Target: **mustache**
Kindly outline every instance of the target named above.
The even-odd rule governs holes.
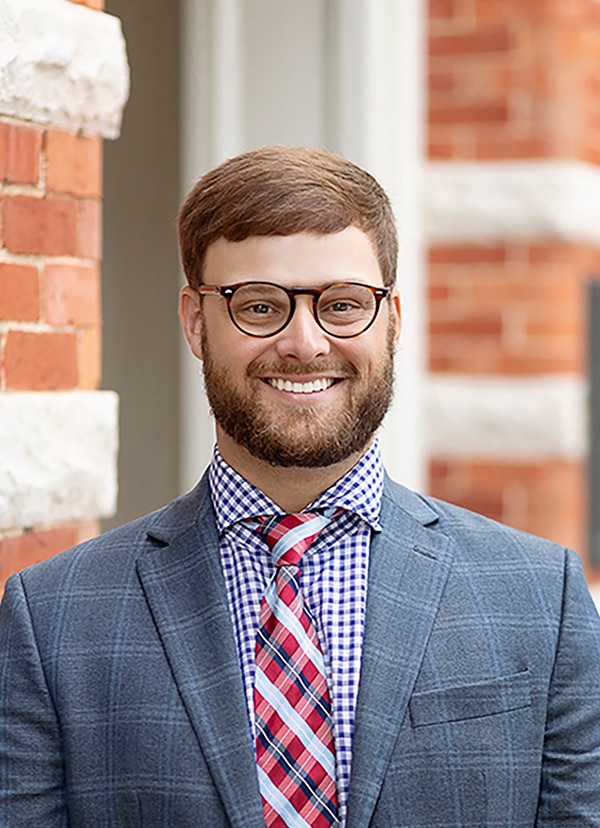
[[[352,379],[358,376],[358,369],[349,362],[340,363],[326,360],[306,363],[268,362],[260,359],[256,359],[250,363],[247,369],[247,375],[252,378],[259,378],[272,375],[285,376],[295,376],[317,374],[321,375],[328,374],[341,378]]]

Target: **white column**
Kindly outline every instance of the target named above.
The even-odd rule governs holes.
[[[240,0],[182,0],[182,163],[181,178],[183,199],[196,179],[217,163],[241,151],[242,94],[241,89],[241,61],[242,49]],[[208,463],[214,439],[214,429],[203,390],[200,362],[191,355],[182,335],[181,354],[180,485],[182,490],[191,489]]]
[[[387,468],[396,479],[421,491],[425,487],[426,463],[422,423],[425,373],[426,332],[424,256],[421,210],[424,165],[425,73],[425,34],[426,0],[332,0],[330,20],[330,36],[332,44],[331,83],[331,146],[373,173],[389,193],[397,216],[400,236],[400,255],[398,283],[403,303],[403,333],[397,357],[396,400],[383,429],[383,449]]]

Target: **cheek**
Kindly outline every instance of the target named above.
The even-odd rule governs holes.
[[[260,363],[270,364],[276,361],[276,356],[265,345],[263,341],[239,334],[233,336],[229,330],[224,336],[221,330],[214,336],[208,335],[208,345],[214,363],[226,369],[229,373],[238,377],[245,377],[251,370],[253,364]]]
[[[370,371],[377,370],[387,357],[388,346],[385,331],[382,336],[379,331],[367,331],[365,340],[360,338],[348,342],[340,348],[340,353],[342,357],[356,366],[359,370]]]

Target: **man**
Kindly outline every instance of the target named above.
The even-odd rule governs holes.
[[[181,251],[188,284],[180,293],[180,318],[190,349],[203,363],[206,390],[216,422],[217,443],[210,469],[193,491],[159,511],[15,576],[7,584],[0,625],[0,824],[8,826],[149,826],[246,828],[345,825],[351,828],[486,826],[600,826],[600,626],[575,553],[391,483],[383,472],[376,433],[391,400],[394,349],[400,330],[400,307],[395,282],[397,242],[389,200],[370,175],[339,157],[317,150],[266,148],[234,158],[201,178],[180,212]]]

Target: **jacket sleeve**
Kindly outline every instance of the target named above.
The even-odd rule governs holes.
[[[59,724],[42,665],[20,575],[9,578],[0,610],[0,825],[24,828],[64,828],[68,823],[63,759]]]
[[[600,620],[586,585],[581,564],[574,552],[566,551],[565,574],[561,624],[555,662],[549,690],[540,793],[536,828],[549,828],[557,825],[575,828],[598,828],[600,824]]]

